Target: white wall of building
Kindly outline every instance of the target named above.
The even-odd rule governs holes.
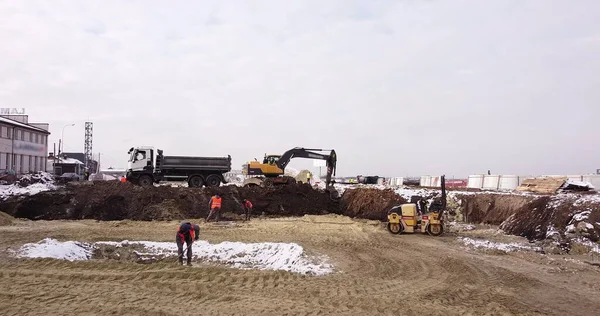
[[[17,173],[24,173],[38,171],[47,171],[46,166],[48,150],[47,139],[47,135],[41,131],[27,129],[0,123],[0,171],[13,170]]]

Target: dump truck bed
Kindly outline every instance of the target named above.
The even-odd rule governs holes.
[[[206,157],[184,156],[164,156],[161,165],[161,169],[188,169],[211,170],[216,170],[220,171],[227,172],[231,170],[231,157]]]

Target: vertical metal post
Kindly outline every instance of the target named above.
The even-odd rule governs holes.
[[[85,130],[84,151],[84,156],[85,154],[84,163],[85,167],[88,171],[89,172],[90,171],[91,163],[93,159],[92,153],[93,127],[93,123],[91,122],[85,122]]]

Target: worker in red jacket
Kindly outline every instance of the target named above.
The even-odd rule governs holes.
[[[176,238],[176,242],[178,249],[179,258],[179,262],[182,266],[183,262],[184,250],[183,248],[184,242],[187,246],[187,265],[191,267],[192,250],[192,246],[193,242],[198,240],[200,233],[200,229],[198,225],[193,224],[189,222],[182,223],[177,231]]]
[[[253,206],[253,205],[249,200],[245,199],[242,202],[243,208],[244,206],[245,216],[245,221],[249,221],[250,219]]]
[[[220,194],[216,193],[209,201],[209,204],[210,210],[209,214],[206,219],[207,223],[211,217],[212,217],[213,213],[216,213],[215,217],[217,222],[219,221],[222,202],[222,198],[221,198]]]

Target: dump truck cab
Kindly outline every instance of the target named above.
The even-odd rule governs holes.
[[[155,151],[154,147],[145,146],[138,147],[132,148],[128,151],[129,157],[127,169],[128,171],[132,171],[153,170],[155,163]]]

